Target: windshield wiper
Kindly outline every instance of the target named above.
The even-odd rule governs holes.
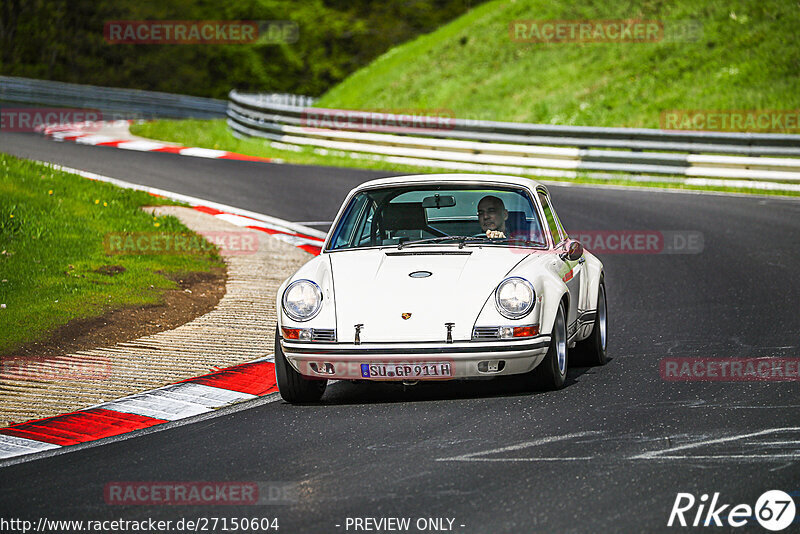
[[[456,240],[460,241],[460,247],[463,246],[463,242],[467,240],[476,239],[482,239],[480,238],[475,238],[467,236],[442,236],[440,237],[423,239],[411,241],[401,241],[398,245],[398,250],[400,250],[404,247],[409,245],[426,244],[443,242],[451,240]]]
[[[413,245],[437,243],[453,240],[458,242],[459,248],[463,248],[467,242],[484,242],[500,244],[501,243],[521,243],[525,245],[529,245],[542,246],[542,243],[517,237],[493,238],[482,236],[441,236],[443,237],[429,238],[411,241],[401,241],[398,245],[397,249],[401,251],[404,246]]]
[[[544,244],[540,242],[526,239],[519,237],[506,237],[504,238],[485,238],[492,242],[497,243],[521,243],[527,245],[544,246]]]
[[[460,237],[459,248],[463,248],[467,242],[476,242],[492,244],[520,244],[527,245],[542,246],[542,243],[525,239],[520,237],[513,237],[495,238],[484,236],[474,236],[470,237]]]

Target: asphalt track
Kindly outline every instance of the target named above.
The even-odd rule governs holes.
[[[668,532],[667,521],[677,492],[720,494],[720,502],[753,504],[765,490],[778,489],[800,495],[800,405],[797,382],[666,382],[659,375],[659,361],[666,357],[797,357],[800,344],[800,281],[796,268],[800,255],[800,204],[797,200],[551,186],[554,203],[567,230],[638,230],[699,231],[704,237],[704,252],[690,255],[603,255],[609,299],[611,361],[602,368],[572,368],[565,390],[527,394],[520,379],[414,386],[333,384],[319,405],[293,406],[277,401],[149,435],[0,468],[0,516],[28,519],[170,519],[208,517],[279,517],[280,533],[344,532],[347,517],[454,518],[454,532]],[[0,151],[53,162],[297,221],[330,221],[349,188],[382,173],[364,171],[214,160],[57,143],[28,134],[0,134]],[[104,503],[103,486],[114,481],[280,481],[300,484],[301,498],[295,504],[262,506],[111,506]],[[764,531],[755,523],[737,531]],[[799,521],[787,531],[800,531]]]

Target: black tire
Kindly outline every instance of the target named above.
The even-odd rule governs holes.
[[[278,329],[276,327],[275,338],[275,372],[280,394],[285,401],[292,403],[311,403],[319,401],[324,393],[327,385],[327,379],[312,379],[306,378],[295,370],[286,359],[281,347]]]
[[[589,337],[577,343],[573,350],[576,356],[576,360],[587,366],[601,366],[607,364],[607,305],[604,281],[601,277],[598,289],[598,298],[595,319],[592,332]]]
[[[561,389],[565,383],[568,366],[568,357],[566,323],[566,312],[562,301],[559,306],[552,330],[550,345],[544,359],[532,372],[535,385],[540,389],[551,390]]]

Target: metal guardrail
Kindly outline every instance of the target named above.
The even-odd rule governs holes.
[[[17,104],[79,108],[100,110],[106,119],[191,118],[223,118],[226,113],[227,102],[223,100],[159,92],[105,87],[14,77],[0,76],[0,102]]]
[[[258,94],[248,95],[248,101],[253,106],[257,108],[266,108],[271,105],[290,109],[297,108],[304,109],[313,105],[316,100],[314,97],[293,94],[262,93]],[[238,94],[234,89],[231,93]]]
[[[800,181],[800,160],[786,156],[800,156],[800,135],[678,131],[642,129],[583,127],[450,119],[445,128],[422,128],[418,129],[381,127],[378,134],[375,128],[357,127],[361,118],[366,123],[399,124],[404,116],[368,112],[329,110],[232,91],[227,113],[229,126],[239,135],[255,136],[290,145],[314,147],[377,155],[412,164],[468,169],[478,165],[523,169],[547,176],[572,177],[578,172],[610,172],[779,181]],[[334,119],[337,113],[346,115],[349,121],[340,128],[311,127],[327,115]]]

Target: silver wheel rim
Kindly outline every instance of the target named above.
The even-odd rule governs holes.
[[[600,284],[599,289],[600,293],[598,301],[598,311],[597,309],[599,327],[600,343],[602,350],[605,351],[607,344],[607,323],[606,302],[604,286]]]
[[[559,310],[556,321],[556,345],[557,361],[560,374],[564,375],[566,371],[566,342],[564,330],[564,324],[563,313]]]

